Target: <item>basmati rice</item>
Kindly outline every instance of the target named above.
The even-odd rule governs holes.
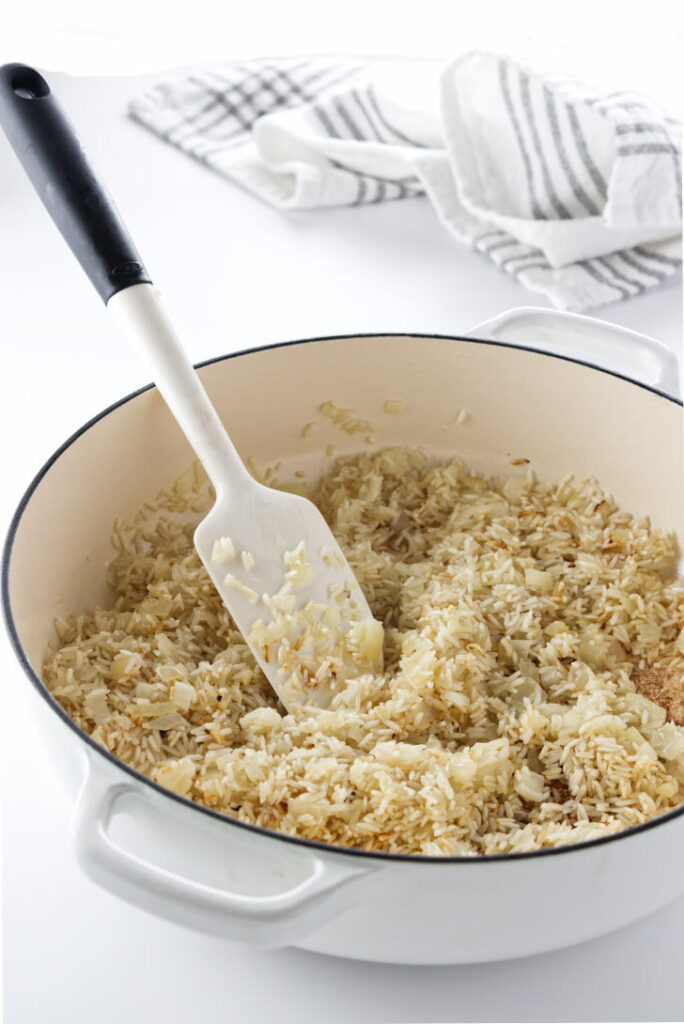
[[[57,621],[58,640],[44,662],[44,682],[77,724],[118,757],[170,789],[231,816],[289,834],[362,849],[426,855],[480,855],[551,847],[602,836],[660,815],[684,801],[684,730],[636,688],[641,679],[668,679],[680,692],[684,671],[684,583],[675,577],[675,542],[617,507],[594,480],[566,478],[554,484],[537,484],[529,470],[501,480],[475,475],[456,460],[436,465],[417,452],[395,449],[339,459],[313,493],[354,569],[376,617],[384,624],[384,675],[352,679],[327,710],[303,708],[286,715],[213,587],[191,543],[194,526],[211,505],[211,489],[196,470],[145,507],[131,523],[117,523],[109,578],[115,593],[111,607]],[[666,706],[684,711],[670,693]]]

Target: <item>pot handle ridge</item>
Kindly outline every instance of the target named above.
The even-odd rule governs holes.
[[[344,856],[323,857],[313,850],[296,851],[295,857],[310,865],[311,870],[303,880],[298,880],[281,892],[263,896],[248,895],[196,881],[152,863],[113,840],[108,828],[117,802],[126,795],[147,799],[142,787],[132,782],[107,782],[89,757],[88,771],[77,802],[73,823],[76,852],[80,866],[91,880],[105,889],[142,909],[202,932],[265,947],[275,947],[290,944],[332,919],[349,906],[347,890],[351,884],[375,872],[375,867],[351,864]],[[255,846],[251,859],[259,857],[258,845],[265,837],[240,830]]]
[[[678,360],[673,352],[662,343],[650,337],[602,320],[577,314],[530,306],[514,308],[468,330],[463,337],[518,344],[522,347],[542,349],[551,353],[586,361],[645,383],[674,396],[680,396]]]

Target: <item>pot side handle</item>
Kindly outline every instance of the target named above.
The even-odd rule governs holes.
[[[80,866],[91,880],[113,894],[149,912],[202,932],[264,947],[275,947],[291,944],[335,917],[349,906],[348,887],[376,871],[375,867],[359,867],[338,856],[322,858],[314,850],[302,850],[302,858],[311,867],[308,876],[283,892],[264,896],[245,895],[221,889],[187,878],[149,862],[115,842],[109,834],[109,825],[117,801],[125,795],[145,796],[141,787],[128,783],[113,784],[105,782],[91,763],[77,803],[73,824],[77,856]],[[259,856],[258,845],[262,838],[255,835],[254,860]]]
[[[674,353],[660,342],[647,336],[601,320],[576,314],[535,307],[520,307],[512,309],[470,329],[464,337],[512,343],[586,361],[635,379],[674,396],[680,395],[678,362]]]

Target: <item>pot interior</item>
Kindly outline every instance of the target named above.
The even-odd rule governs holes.
[[[475,470],[515,475],[531,467],[540,479],[555,480],[567,473],[595,476],[625,510],[649,515],[654,525],[677,533],[683,518],[682,421],[680,405],[632,382],[574,362],[519,348],[438,337],[389,335],[323,339],[264,349],[213,362],[201,369],[201,377],[240,453],[262,467],[282,462],[278,477],[285,481],[304,468],[310,480],[330,462],[329,444],[340,454],[393,445],[419,446],[435,457],[460,456]],[[149,390],[117,406],[80,434],[40,475],[20,514],[9,565],[9,601],[18,638],[37,674],[58,615],[89,610],[109,598],[104,569],[113,552],[110,537],[114,517],[131,513],[187,468],[194,455],[156,390]],[[330,399],[373,426],[351,436],[320,412],[320,405]],[[401,415],[390,415],[383,411],[387,400],[403,403]],[[460,410],[467,410],[467,422],[457,423]]]

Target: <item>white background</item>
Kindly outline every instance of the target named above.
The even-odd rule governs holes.
[[[151,918],[99,891],[81,875],[74,861],[69,827],[70,810],[23,708],[21,673],[3,637],[1,649],[3,740],[5,1006],[7,1023],[163,1020],[167,1024],[190,1020],[278,1021],[677,1020],[684,1016],[683,959],[684,905],[681,901],[636,926],[568,951],[505,964],[458,968],[399,968],[333,960],[291,950],[260,952],[204,938]],[[287,217],[272,211],[125,120],[125,101],[147,84],[142,80],[50,77],[110,187],[195,361],[261,343],[320,334],[386,330],[457,333],[511,306],[539,302],[481,257],[461,249],[444,233],[424,200]],[[199,58],[317,51],[440,54],[474,45],[536,53],[618,77],[620,83],[666,96],[673,86],[677,33],[658,2],[630,20],[622,5],[574,5],[569,25],[561,30],[557,4],[483,4],[465,25],[439,23],[446,5],[425,4],[402,19],[398,9],[365,7],[364,19],[352,3],[337,13],[334,29],[287,9],[288,19],[238,18],[212,34],[207,3],[193,4],[197,18],[165,27],[147,6],[120,4],[117,25],[97,20],[100,5],[24,6],[23,23],[2,39],[1,57],[84,72],[158,68]],[[97,299],[27,186],[13,157],[0,138],[0,328],[3,340],[1,527],[37,468],[65,437],[103,407],[146,381],[145,373],[114,335]],[[681,353],[681,289],[672,282],[639,298],[598,311],[605,318],[658,337]]]

